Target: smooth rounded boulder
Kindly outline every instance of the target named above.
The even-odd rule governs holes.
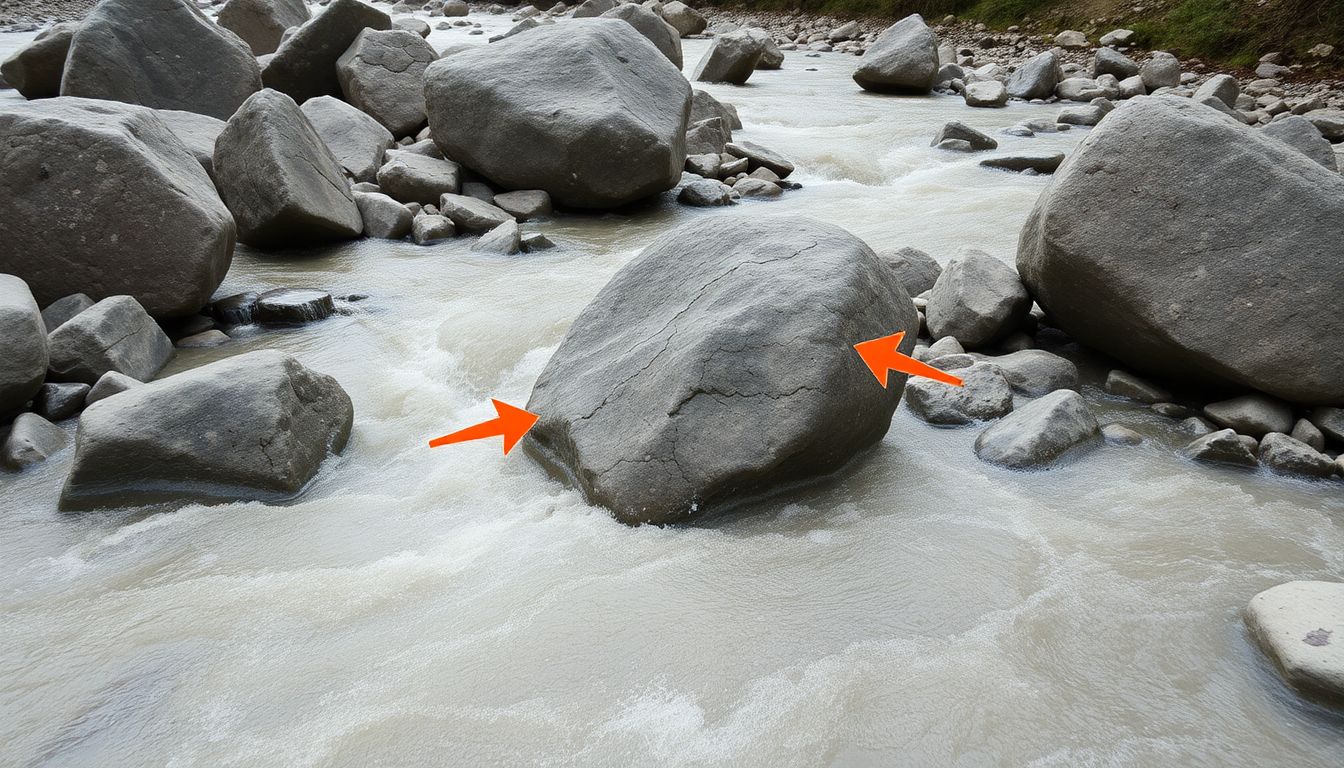
[[[631,524],[688,522],[733,507],[779,487],[835,471],[885,435],[906,379],[893,371],[887,389],[877,384],[852,344],[907,329],[900,352],[911,353],[918,321],[913,304],[887,266],[862,241],[840,228],[805,218],[720,215],[690,223],[658,238],[618,273],[578,317],[536,383],[527,409],[541,417],[523,444],[536,457],[580,487],[591,502],[610,508],[618,519]]]
[[[264,87],[282,91],[301,104],[311,98],[326,95],[341,95],[341,89],[336,63],[364,29],[387,30],[391,28],[391,18],[385,13],[357,0],[333,0],[323,11],[285,40],[267,62],[262,71]]]
[[[49,98],[59,95],[62,77],[71,41],[79,27],[78,23],[66,22],[54,25],[40,34],[28,45],[15,52],[0,64],[0,76],[27,99]]]
[[[231,263],[236,233],[233,219],[198,160],[152,109],[105,101],[62,97],[0,107],[0,157],[5,157],[0,189],[0,270],[25,279],[41,306],[78,292],[96,299],[125,294],[133,296],[155,317],[181,316],[199,311],[222,281]]]
[[[39,308],[26,283],[18,277],[0,273],[0,420],[22,409],[41,387],[48,364],[48,343],[46,327]]]
[[[72,39],[61,84],[61,95],[119,101],[157,108],[191,111],[226,120],[250,95],[261,88],[261,72],[251,48],[236,35],[211,21],[188,0],[103,0],[91,10]]]
[[[311,18],[309,11],[303,0],[228,0],[220,10],[217,19],[219,25],[233,32],[249,45],[254,54],[258,56],[274,53],[279,46],[286,29],[304,24]]]
[[[267,88],[251,97],[230,120],[217,141],[214,158],[215,174],[222,197],[237,221],[240,241],[262,248],[294,246],[359,237],[363,228],[362,218],[336,159],[291,97]]]
[[[426,70],[425,85],[431,135],[445,153],[506,190],[542,189],[560,206],[590,209],[615,208],[670,189],[678,183],[686,159],[685,136],[692,92],[685,78],[652,44],[624,21],[598,18],[548,26],[438,60]]]
[[[1006,86],[1008,94],[1012,97],[1020,99],[1044,99],[1053,96],[1059,80],[1059,56],[1055,51],[1051,50],[1037,55],[1017,68],[1008,79]]]
[[[337,76],[347,101],[373,117],[395,136],[412,135],[426,122],[426,115],[423,83],[425,70],[438,56],[433,47],[417,34],[400,29],[380,30],[364,29],[337,62]]]
[[[1294,402],[1323,405],[1344,404],[1344,313],[1338,312],[1344,277],[1338,262],[1339,243],[1344,240],[1344,179],[1287,145],[1207,107],[1176,97],[1141,97],[1121,105],[1060,167],[1053,183],[1041,194],[1022,231],[1016,264],[1023,281],[1055,325],[1079,341],[1118,358],[1139,373],[1195,384],[1238,385]]]
[[[939,67],[936,38],[919,14],[913,14],[888,27],[864,53],[859,66],[853,74],[854,81],[863,89],[883,93],[928,93],[935,84]]]
[[[68,509],[183,501],[278,500],[295,496],[312,479],[330,452],[341,453],[352,429],[353,411],[351,400],[334,378],[310,370],[291,357],[274,349],[247,353],[127,390],[89,406],[80,417],[73,465],[62,492],[61,507]]]

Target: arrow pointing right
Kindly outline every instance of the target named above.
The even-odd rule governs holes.
[[[900,353],[897,349],[905,335],[904,331],[856,344],[854,347],[878,381],[884,388],[888,386],[889,371],[893,370],[910,375],[927,377],[954,386],[963,386],[962,379]]]

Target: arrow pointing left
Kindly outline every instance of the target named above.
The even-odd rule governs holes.
[[[905,335],[904,331],[853,345],[870,370],[884,388],[888,385],[889,371],[893,370],[910,375],[926,377],[954,386],[963,386],[963,382],[960,378],[903,354],[897,349]]]
[[[532,427],[538,419],[537,415],[492,398],[491,401],[499,417],[463,429],[429,441],[430,448],[496,436],[503,436],[503,451],[506,456],[510,451]]]

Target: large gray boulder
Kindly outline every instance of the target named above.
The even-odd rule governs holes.
[[[221,195],[236,219],[240,241],[262,248],[284,247],[359,237],[364,225],[338,162],[293,99],[281,92],[266,88],[247,100],[226,126],[217,143],[214,158],[215,173]]]
[[[1344,703],[1344,583],[1319,581],[1293,581],[1270,588],[1256,595],[1245,610],[1244,619],[1252,637],[1287,682],[1304,695],[1334,704]]]
[[[1128,78],[1138,75],[1140,68],[1139,64],[1127,56],[1109,47],[1102,47],[1097,49],[1092,64],[1091,73],[1094,78],[1108,73],[1122,81]]]
[[[426,121],[424,90],[424,71],[438,56],[433,47],[417,34],[403,30],[378,30],[364,29],[337,62],[337,76],[347,101],[375,118],[396,136],[414,135]]]
[[[7,274],[0,274],[0,421],[22,409],[41,387],[48,365],[48,342],[46,329],[40,310],[27,285],[21,278]]]
[[[592,502],[609,508],[627,523],[675,523],[718,512],[780,486],[832,472],[884,436],[906,380],[894,372],[886,390],[877,384],[851,345],[916,324],[915,309],[887,268],[862,241],[833,226],[808,219],[721,214],[693,222],[659,237],[620,271],[579,316],[535,385],[528,409],[541,417],[524,444],[530,452],[577,484]],[[908,355],[915,344],[911,334],[900,347]]]
[[[79,25],[71,21],[54,25],[40,34],[28,45],[20,49],[0,63],[0,76],[13,88],[17,90],[27,99],[49,98],[59,95],[62,77],[70,44]]]
[[[236,35],[212,22],[188,0],[103,0],[91,10],[72,39],[61,84],[61,95],[113,100],[159,108],[197,112],[226,120],[261,84],[260,68],[250,48]]]
[[[286,29],[304,24],[311,18],[304,0],[228,0],[220,10],[217,19],[219,25],[231,31],[248,44],[255,55],[260,56],[276,52]]]
[[[341,86],[337,72],[337,62],[364,29],[387,30],[391,28],[391,19],[387,14],[357,0],[333,0],[326,9],[284,41],[262,70],[262,79],[266,87],[282,91],[299,103],[321,95],[341,95]]]
[[[1056,326],[1083,343],[1119,358],[1137,371],[1172,380],[1241,385],[1291,401],[1319,404],[1344,403],[1344,313],[1338,312],[1338,297],[1344,294],[1344,272],[1338,268],[1338,245],[1344,238],[1344,179],[1280,142],[1199,104],[1175,97],[1145,97],[1123,104],[1066,160],[1042,194],[1022,231],[1017,262],[1021,277]]]
[[[663,4],[661,11],[662,17],[683,37],[700,34],[705,31],[708,25],[707,19],[697,11],[679,0],[673,0],[673,2]]]
[[[1158,51],[1153,53],[1150,58],[1141,65],[1139,74],[1145,87],[1149,93],[1164,87],[1174,88],[1180,84],[1181,68],[1179,61],[1170,53]]]
[[[93,385],[107,372],[115,371],[140,381],[147,381],[157,374],[173,355],[172,341],[132,296],[114,296],[102,300],[58,327],[49,337],[49,378],[55,381],[78,382]]]
[[[1082,396],[1071,390],[1058,390],[1018,408],[1009,415],[985,430],[976,440],[975,451],[978,457],[987,462],[1014,469],[1028,469],[1051,463],[1075,447],[1096,440],[1100,433],[1100,426]]]
[[[602,14],[606,18],[618,18],[628,23],[644,36],[680,70],[683,65],[683,56],[680,35],[677,30],[656,13],[643,6],[631,4],[623,4]]]
[[[761,40],[747,30],[738,30],[717,36],[696,67],[692,79],[701,82],[722,82],[740,85],[744,84],[755,70],[764,52],[764,47]]]
[[[1051,50],[1039,54],[1017,68],[1009,78],[1006,87],[1010,96],[1021,99],[1044,99],[1053,96],[1059,80],[1059,56],[1055,51]]]
[[[1332,172],[1338,172],[1338,162],[1332,145],[1311,121],[1301,115],[1292,115],[1272,122],[1262,128],[1265,135],[1271,136],[1294,148]]]
[[[886,93],[928,93],[935,84],[939,67],[936,38],[919,14],[912,14],[890,26],[867,48],[852,78],[865,90]]]
[[[432,137],[445,153],[507,190],[543,189],[561,206],[595,209],[617,207],[672,188],[679,182],[686,155],[684,141],[692,91],[682,74],[627,22],[611,19],[584,19],[540,29],[438,60],[426,72],[426,95]]]
[[[242,354],[126,391],[93,404],[81,415],[73,464],[62,493],[61,506],[71,508],[192,500],[282,499],[297,494],[313,477],[329,453],[343,450],[352,427],[353,409],[350,398],[333,378],[314,372],[280,351],[266,350]]]
[[[301,105],[302,112],[346,173],[357,182],[373,182],[379,169],[383,165],[385,152],[395,145],[395,138],[382,124],[364,112],[332,96],[320,96],[308,100]]]
[[[216,118],[193,112],[177,110],[155,110],[156,113],[173,134],[177,136],[213,181],[213,153],[215,142],[225,126],[225,122]]]
[[[78,291],[97,299],[122,294],[134,296],[153,316],[164,317],[192,314],[206,304],[231,264],[235,238],[234,222],[200,163],[152,109],[105,101],[62,97],[0,107],[0,156],[5,158],[0,188],[0,270],[24,278],[41,306]]]
[[[951,335],[968,348],[987,346],[1003,338],[1020,327],[1031,309],[1031,298],[1010,266],[981,251],[968,248],[951,260],[941,272],[932,290],[926,310],[927,323],[930,335],[936,339]]]
[[[733,105],[721,102],[704,90],[692,89],[692,107],[689,122],[696,123],[714,117],[722,118],[724,124],[733,130],[742,129],[743,125],[737,110]]]

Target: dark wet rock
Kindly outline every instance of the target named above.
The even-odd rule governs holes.
[[[35,413],[52,422],[61,421],[75,415],[84,407],[85,399],[91,388],[87,383],[44,383],[39,389],[34,399],[33,408]]]
[[[385,30],[364,29],[337,62],[337,75],[347,101],[374,118],[396,136],[414,134],[426,121],[424,90],[424,71],[437,57],[437,52],[420,35],[399,29]]]
[[[980,251],[968,248],[949,261],[932,289],[926,314],[929,330],[933,337],[954,336],[967,348],[976,348],[992,344],[1020,327],[1030,311],[1032,301],[1010,266]]]
[[[41,306],[78,291],[97,299],[124,294],[135,296],[154,316],[169,317],[197,312],[221,282],[231,262],[235,236],[234,223],[204,169],[153,109],[97,100],[58,98],[0,106],[0,156],[5,158],[0,186],[0,270],[25,279]]]
[[[931,146],[938,146],[948,139],[965,141],[969,144],[971,149],[976,151],[997,149],[999,143],[990,136],[959,121],[950,121],[944,125],[932,140]]]
[[[85,407],[99,401],[128,390],[142,385],[143,383],[127,375],[114,371],[109,371],[101,376],[86,395],[84,403]]]
[[[49,359],[47,330],[37,304],[25,282],[14,275],[0,274],[0,420],[22,409],[38,391],[45,377]]]
[[[1316,478],[1329,478],[1335,474],[1335,466],[1331,458],[1299,440],[1288,435],[1276,432],[1269,432],[1260,442],[1258,456],[1260,463],[1275,472],[1282,474]]]
[[[1168,390],[1152,382],[1121,369],[1113,369],[1108,373],[1104,386],[1105,392],[1144,403],[1152,403],[1167,402],[1174,399],[1174,395]]]
[[[1175,419],[1182,419],[1191,415],[1191,409],[1176,403],[1166,402],[1159,402],[1151,404],[1150,409],[1154,412],[1165,417]]]
[[[1011,388],[997,367],[986,363],[975,363],[966,367],[958,366],[953,369],[964,384],[959,387],[926,378],[914,378],[906,383],[905,397],[910,410],[927,423],[938,425],[962,425],[999,418],[1013,411],[1013,397]]]
[[[173,348],[169,338],[133,297],[116,296],[104,299],[57,328],[49,337],[49,378],[54,381],[79,382],[93,384],[106,372],[115,371],[143,381],[153,378],[172,356]]]
[[[276,52],[286,29],[304,24],[310,19],[310,13],[303,0],[228,0],[219,11],[217,21],[220,26],[230,30],[247,43],[255,55],[260,56]]]
[[[1056,390],[1075,389],[1079,386],[1079,373],[1074,363],[1053,353],[1036,349],[1025,349],[997,357],[989,358],[987,362],[997,367],[1014,391],[1030,397],[1037,397]]]
[[[1202,418],[1194,416],[1183,419],[1178,426],[1181,432],[1197,436],[1202,436],[1210,434],[1216,431],[1211,423]]]
[[[879,256],[893,271],[909,296],[916,296],[932,288],[943,269],[934,258],[922,251],[907,246],[897,249],[878,252]]]
[[[187,0],[103,0],[88,13],[71,42],[61,83],[61,95],[120,101],[154,108],[193,111],[225,120],[252,94],[261,88],[260,70],[250,47],[233,33],[215,24]]]
[[[362,220],[338,161],[293,100],[279,91],[264,89],[248,99],[228,123],[216,145],[214,160],[215,173],[220,192],[237,223],[240,240],[261,249],[304,245],[358,237],[363,230]]]
[[[86,295],[81,293],[63,297],[49,304],[41,313],[42,319],[48,333],[71,318],[92,306],[95,302]]]
[[[382,192],[404,203],[416,202],[425,205],[438,204],[444,194],[457,194],[461,188],[462,168],[455,162],[414,153],[398,151],[389,153],[388,162],[378,170],[377,181]]]
[[[1295,421],[1291,407],[1279,400],[1258,394],[1251,394],[1207,404],[1204,409],[1204,415],[1220,426],[1233,429],[1239,433],[1259,438],[1270,432],[1289,433]]]
[[[542,416],[523,445],[549,465],[566,473],[592,502],[608,507],[625,523],[673,523],[715,513],[778,487],[833,472],[885,434],[906,378],[894,374],[887,389],[881,388],[851,347],[855,339],[871,339],[916,322],[913,304],[891,281],[889,271],[862,241],[831,225],[800,218],[720,215],[698,219],[657,239],[614,277],[577,319],[538,380],[527,409]],[[900,349],[908,355],[916,340],[907,336]]]
[[[62,76],[70,44],[79,25],[72,22],[63,22],[55,25],[38,35],[31,43],[17,51],[0,63],[0,74],[11,87],[17,90],[27,99],[51,98],[59,95]]]
[[[1247,445],[1233,429],[1223,429],[1200,437],[1181,449],[1181,454],[1190,459],[1207,463],[1219,463],[1253,467],[1258,465],[1254,450]]]
[[[917,13],[902,19],[886,29],[865,51],[853,78],[860,87],[866,90],[884,93],[928,93],[934,85],[939,66],[936,37]]]
[[[22,413],[15,419],[0,449],[0,459],[7,468],[18,470],[45,460],[59,451],[66,445],[67,439],[63,430],[36,413]]]
[[[358,182],[373,182],[379,169],[384,163],[384,153],[396,144],[391,133],[375,119],[356,108],[332,96],[321,96],[305,101],[300,108],[314,129],[347,174]]]
[[[357,0],[333,0],[326,9],[284,41],[262,71],[262,79],[265,86],[285,93],[299,103],[318,96],[341,94],[336,63],[364,29],[387,30],[391,28],[391,20],[387,14]]]
[[[532,232],[522,236],[521,241],[521,245],[524,252],[537,252],[550,249],[556,247],[556,244],[545,235],[538,232]]]
[[[257,298],[255,312],[255,321],[263,323],[306,323],[324,319],[334,314],[335,306],[331,295],[324,291],[300,288],[279,288],[261,293]]]
[[[1023,152],[992,157],[981,160],[979,164],[985,167],[1007,170],[1015,172],[1032,171],[1039,174],[1051,174],[1055,172],[1065,159],[1064,153],[1058,152],[1038,151],[1040,152]]]
[[[1058,390],[1020,407],[984,431],[976,440],[975,451],[978,457],[987,462],[1014,469],[1029,469],[1051,463],[1075,447],[1095,440],[1100,430],[1098,422],[1081,395],[1071,390]]]
[[[240,355],[140,386],[90,406],[81,417],[72,469],[62,492],[61,507],[77,508],[191,500],[282,499],[303,491],[329,453],[343,450],[351,430],[353,415],[351,400],[334,378],[310,370],[279,351],[265,350]]]
[[[245,325],[255,322],[258,296],[257,292],[245,292],[227,296],[212,302],[209,308],[210,313],[217,321],[226,326]]]
[[[449,157],[476,171],[503,189],[543,189],[562,207],[598,209],[621,206],[675,187],[685,164],[685,136],[692,92],[683,75],[628,23],[614,19],[586,19],[538,29],[523,36],[483,46],[435,62],[426,72],[426,95],[433,138]]]

